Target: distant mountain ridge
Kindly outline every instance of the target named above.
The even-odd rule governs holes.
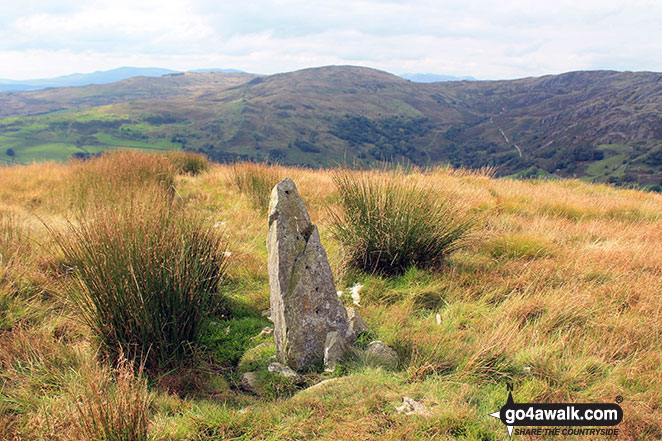
[[[122,67],[104,71],[98,71],[90,73],[78,73],[51,78],[26,80],[12,80],[0,79],[0,92],[23,91],[29,91],[49,88],[62,87],[83,86],[93,84],[107,84],[138,76],[157,77],[178,72],[180,71],[162,68]],[[211,68],[209,69],[197,69],[189,71],[194,73],[215,72],[237,73],[242,71],[234,69],[221,69]]]
[[[161,68],[127,67],[121,67],[114,69],[89,73],[77,73],[51,78],[24,80],[18,80],[0,79],[0,92],[11,92],[30,91],[50,88],[84,86],[94,84],[107,84],[139,76],[158,77],[169,74],[181,72],[176,70]],[[459,77],[455,76],[424,73],[401,74],[400,77],[416,82],[471,81],[477,80],[470,76]],[[245,73],[244,71],[233,69],[207,68],[189,70],[185,72],[198,73],[212,72],[235,73]]]
[[[155,149],[181,148],[201,152],[216,160],[251,159],[320,167],[344,162],[371,165],[399,159],[421,165],[445,163],[470,168],[493,166],[498,174],[531,177],[576,177],[619,184],[636,184],[662,189],[662,73],[646,72],[584,71],[515,80],[493,81],[454,81],[419,83],[371,68],[351,66],[329,66],[271,75],[214,72],[200,73],[172,73],[156,78],[136,77],[110,84],[15,93],[0,93],[0,119],[0,133],[0,162],[28,162],[35,159],[58,158],[115,147]],[[14,156],[2,155],[9,147]]]

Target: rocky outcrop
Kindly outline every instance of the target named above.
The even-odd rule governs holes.
[[[351,340],[354,335],[348,324],[348,317],[344,306],[338,297],[332,272],[316,226],[310,222],[309,215],[293,181],[288,178],[276,185],[272,191],[269,210],[269,231],[267,237],[268,263],[270,286],[270,309],[273,322],[277,357],[279,361],[297,370],[307,370],[322,365],[326,343],[329,332],[335,332],[343,339]]]

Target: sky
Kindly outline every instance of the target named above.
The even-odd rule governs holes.
[[[480,79],[509,79],[579,70],[609,69],[662,71],[662,0],[553,0],[535,1],[513,0],[391,0],[245,0],[229,2],[214,0],[22,0],[17,3],[3,0],[0,4],[0,79],[46,78],[73,73],[84,73],[126,66],[167,68],[178,70],[205,68],[231,68],[257,73],[269,74],[325,65],[361,65],[397,73],[430,73],[460,76],[470,75]]]

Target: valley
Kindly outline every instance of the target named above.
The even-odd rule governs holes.
[[[159,77],[136,77],[108,84],[0,94],[0,162],[12,164],[83,157],[110,149],[172,150],[181,149],[202,153],[216,161],[253,160],[311,167],[328,167],[343,163],[375,167],[394,161],[424,166],[442,164],[475,169],[492,166],[498,176],[581,178],[585,180],[662,190],[662,74],[647,72],[586,71],[507,81],[457,81],[418,83],[367,67],[331,66],[265,76],[237,72],[172,73]]]

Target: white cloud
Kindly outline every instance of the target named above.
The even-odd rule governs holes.
[[[561,0],[553,2],[466,0],[416,0],[412,1],[340,0],[333,2],[314,0],[251,1],[226,3],[208,0],[127,0],[79,2],[25,0],[25,7],[20,10],[0,5],[0,78],[42,77],[111,68],[123,65],[157,66],[181,69],[208,67],[231,67],[255,72],[270,73],[326,64],[360,64],[396,72],[429,72],[456,75],[473,75],[479,78],[509,78],[582,69],[662,70],[662,26],[662,2],[650,0]]]

